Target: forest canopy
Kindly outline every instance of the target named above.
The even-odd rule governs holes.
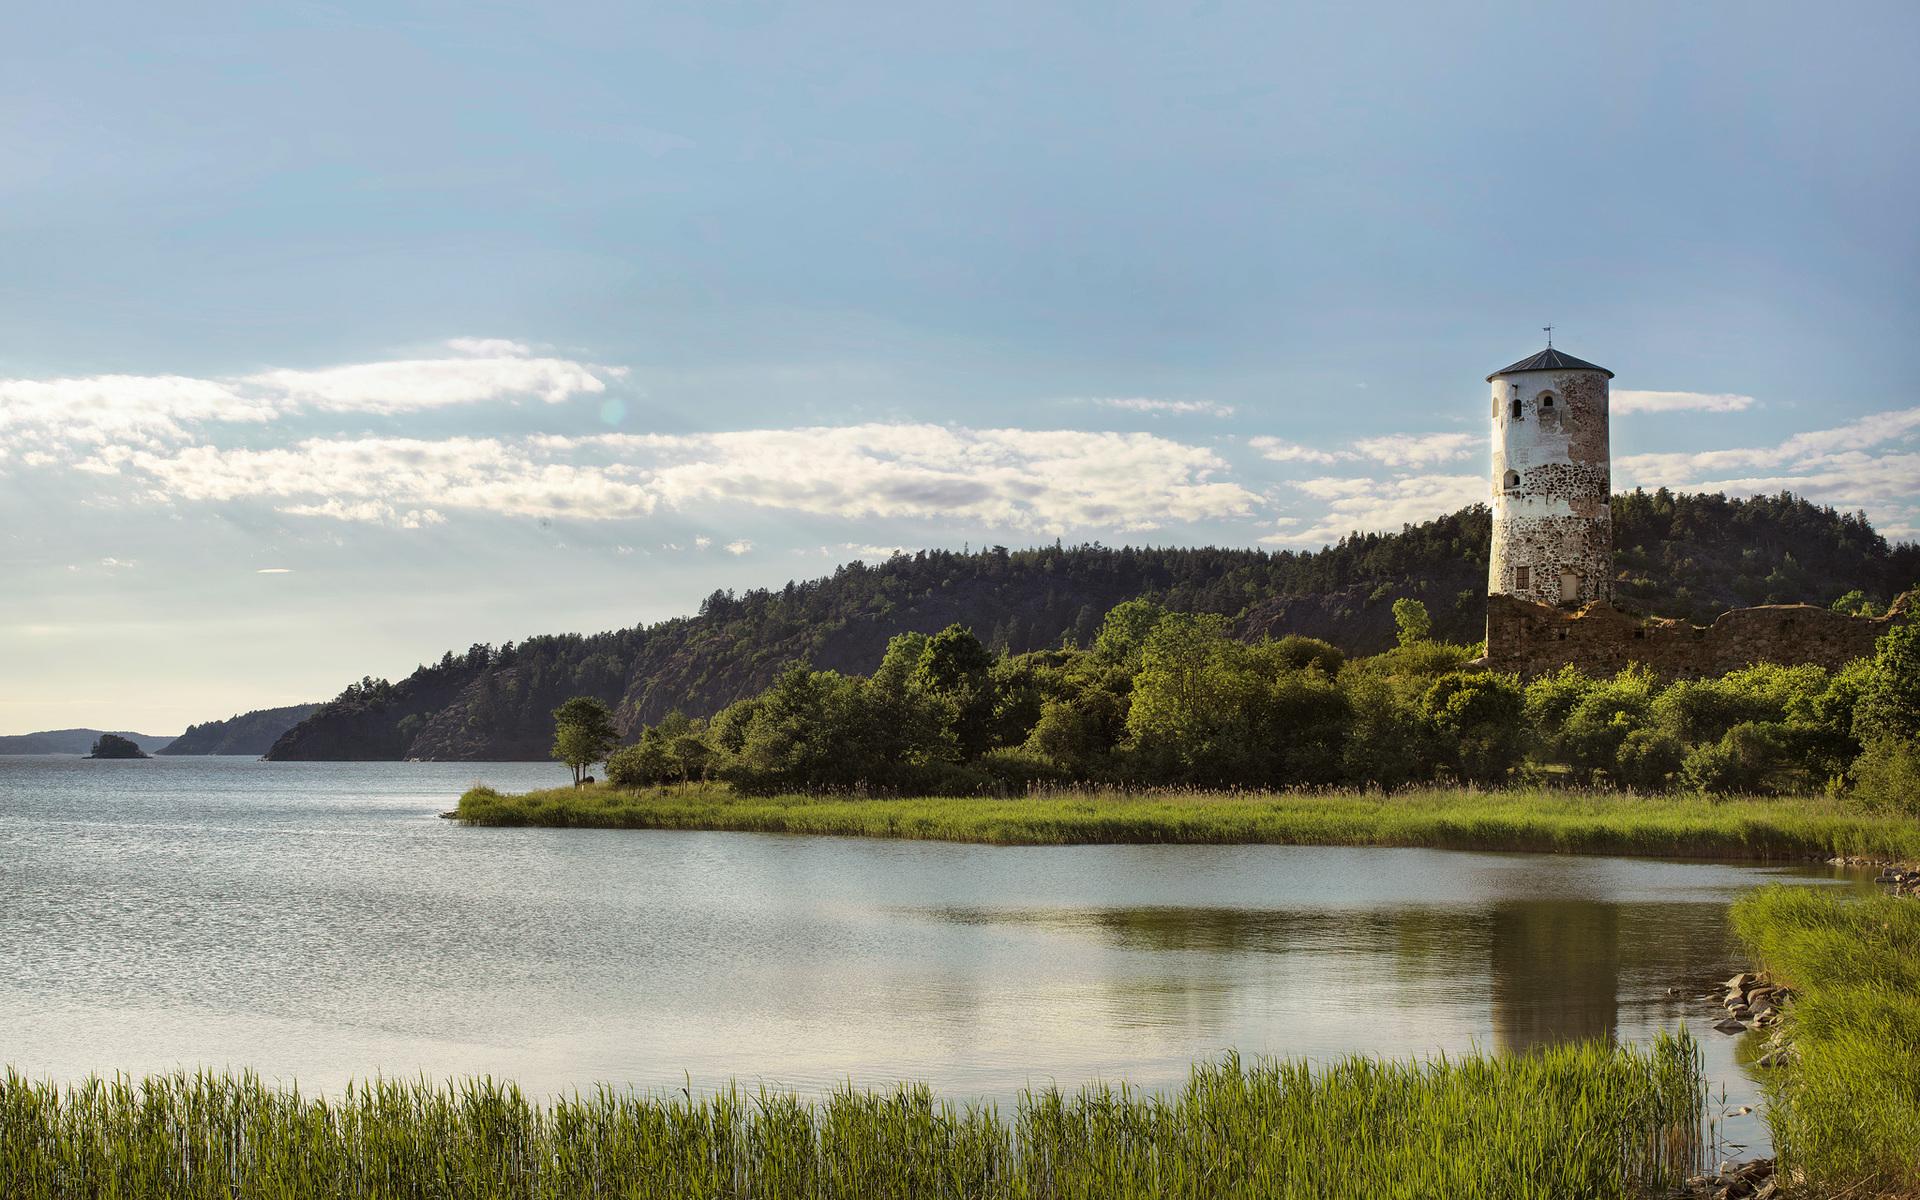
[[[1357,534],[1316,551],[1049,545],[1020,550],[924,551],[878,563],[850,562],[828,577],[706,598],[696,615],[596,635],[549,635],[449,652],[400,681],[362,678],[275,742],[267,757],[282,759],[543,759],[551,746],[550,710],[572,696],[590,695],[609,705],[626,737],[676,711],[704,717],[766,689],[795,661],[848,674],[874,673],[898,633],[933,635],[953,624],[974,631],[985,648],[1000,656],[1092,646],[1110,609],[1130,599],[1145,598],[1169,610],[1219,618],[1235,640],[1312,636],[1350,654],[1374,654],[1397,645],[1396,600],[1420,600],[1435,639],[1462,644],[1482,637],[1490,516],[1478,505],[1393,533]],[[1890,546],[1859,514],[1842,514],[1789,495],[1742,499],[1662,492],[1630,492],[1614,498],[1616,595],[1625,606],[1658,615],[1705,619],[1728,607],[1767,601],[1882,608],[1920,574],[1920,547]]]

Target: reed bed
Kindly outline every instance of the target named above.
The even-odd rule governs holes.
[[[1735,930],[1770,976],[1797,989],[1782,1028],[1798,1056],[1772,1075],[1768,1118],[1782,1168],[1807,1180],[1810,1194],[1835,1196],[1920,1195],[1920,902],[1893,896],[1846,900],[1821,890],[1775,886],[1742,898],[1732,909]]]
[[[53,1085],[8,1072],[0,1083],[0,1194],[15,1200],[124,1197],[535,1198],[561,1197],[846,1198],[1370,1197],[1625,1197],[1658,1194],[1696,1164],[1704,1098],[1698,1047],[1683,1033],[1639,1050],[1587,1043],[1518,1055],[1394,1062],[1353,1057],[1319,1069],[1298,1062],[1200,1063],[1183,1089],[1164,1096],[1116,1086],[1024,1092],[1010,1111],[940,1101],[923,1085],[876,1093],[845,1088],[815,1102],[784,1093],[646,1096],[604,1088],[542,1104],[490,1078],[443,1084],[382,1080],[350,1086],[334,1100],[268,1087],[253,1075],[177,1074]]]
[[[1393,793],[1341,791],[1252,792],[1065,790],[1002,798],[863,798],[832,796],[744,797],[719,784],[625,790],[601,784],[509,795],[478,785],[460,798],[456,815],[471,825],[747,831],[922,839],[1014,845],[1117,843],[1251,843],[1420,847],[1730,859],[1784,859],[1839,855],[1920,858],[1920,822],[1899,816],[1864,813],[1828,797],[1730,798],[1528,788],[1489,791],[1434,787]]]

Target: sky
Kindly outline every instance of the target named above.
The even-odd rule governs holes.
[[[32,5],[9,14],[0,74],[0,733],[79,725],[160,733],[257,707],[324,699],[365,674],[397,678],[449,648],[680,616],[717,588],[772,587],[906,548],[1085,542],[1314,548],[1354,530],[1392,530],[1487,498],[1486,375],[1545,342],[1613,369],[1615,485],[1798,494],[1867,515],[1892,539],[1920,538],[1920,400],[1908,371],[1920,322],[1920,5],[1653,4],[420,4],[374,3]]]

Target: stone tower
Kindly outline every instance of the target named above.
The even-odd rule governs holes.
[[[1610,501],[1609,384],[1613,372],[1549,348],[1490,375],[1492,402],[1492,530],[1489,595],[1505,594],[1547,605],[1577,605],[1610,598],[1612,577]]]

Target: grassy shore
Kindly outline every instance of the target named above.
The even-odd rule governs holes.
[[[1185,1090],[1163,1098],[1112,1087],[1026,1093],[1009,1112],[940,1102],[923,1086],[885,1094],[845,1090],[817,1103],[782,1094],[652,1098],[608,1091],[541,1104],[491,1080],[451,1084],[377,1082],[330,1101],[265,1087],[251,1076],[177,1075],[60,1087],[29,1083],[10,1071],[0,1082],[0,1192],[12,1200],[109,1197],[565,1197],[594,1196],[807,1198],[1222,1197],[1623,1197],[1661,1194],[1696,1162],[1704,1103],[1697,1046],[1683,1036],[1639,1051],[1592,1043],[1524,1054],[1399,1064],[1355,1057],[1320,1069],[1294,1063],[1197,1065]]]
[[[1777,887],[1761,890],[1739,901],[1732,911],[1736,931],[1771,978],[1797,990],[1783,1026],[1798,1058],[1776,1073],[1767,1114],[1783,1170],[1803,1172],[1814,1196],[1920,1195],[1920,901],[1888,897],[1849,901],[1815,889]]]
[[[922,839],[1014,845],[1160,843],[1365,845],[1746,859],[1849,855],[1920,859],[1920,820],[1863,814],[1825,797],[1716,799],[1679,795],[1651,797],[1542,789],[1483,792],[1458,789],[1428,789],[1392,794],[1337,792],[1255,793],[1067,791],[1010,798],[864,799],[808,796],[744,797],[720,785],[626,791],[602,784],[507,795],[482,785],[459,799],[458,819],[473,825],[747,831]]]

